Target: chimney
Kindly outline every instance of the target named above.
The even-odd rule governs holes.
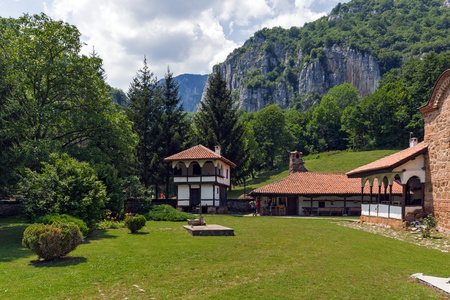
[[[411,148],[417,145],[418,143],[418,139],[414,137],[415,138],[410,138],[409,141],[409,147]]]
[[[290,175],[297,172],[308,172],[306,168],[304,166],[304,162],[302,158],[302,152],[296,151],[292,151],[294,152],[290,152],[290,156],[289,173]]]
[[[215,153],[220,156],[221,154],[221,149],[219,145],[216,145],[215,148]]]

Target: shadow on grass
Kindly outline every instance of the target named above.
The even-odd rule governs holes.
[[[148,232],[139,232],[131,233],[131,232],[128,234],[139,235],[146,235],[150,233]]]
[[[64,257],[54,260],[49,261],[43,260],[36,260],[30,261],[30,265],[39,268],[45,267],[49,268],[54,267],[64,267],[73,265],[77,265],[81,263],[86,263],[87,259],[84,257],[72,257],[68,256],[70,257]]]
[[[22,239],[24,230],[26,229],[28,225],[20,225],[16,225],[6,226],[0,228],[0,262],[10,262],[22,258],[28,257],[34,255],[32,251],[22,246]]]
[[[91,232],[88,236],[83,242],[83,244],[87,244],[91,241],[103,239],[113,239],[117,238],[117,236],[111,235],[107,229],[95,229],[95,230]]]

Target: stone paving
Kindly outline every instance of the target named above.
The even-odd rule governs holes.
[[[426,276],[422,273],[416,273],[411,276],[411,277],[415,278],[424,283],[433,287],[450,296],[450,278],[443,278],[430,276]]]
[[[234,236],[234,229],[218,225],[211,224],[211,225],[198,226],[194,226],[188,225],[182,226],[193,236]]]

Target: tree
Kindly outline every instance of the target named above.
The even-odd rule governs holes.
[[[220,145],[222,155],[236,164],[236,168],[231,177],[233,183],[239,182],[249,174],[249,170],[245,166],[249,156],[245,141],[245,124],[239,121],[238,109],[233,100],[230,92],[227,88],[226,82],[222,77],[219,71],[215,71],[210,76],[204,102],[200,102],[200,108],[193,121],[196,142],[200,143],[209,148],[213,149],[215,145]]]
[[[130,86],[127,96],[126,112],[129,118],[133,123],[133,129],[139,138],[139,142],[136,148],[136,160],[134,164],[134,172],[140,179],[142,184],[147,188],[154,184],[162,182],[160,175],[161,165],[163,157],[162,152],[163,145],[161,143],[161,117],[163,112],[160,91],[158,87],[156,78],[148,67],[146,58],[144,58],[144,66],[138,72]]]
[[[169,68],[168,68],[162,89],[162,109],[161,128],[163,129],[162,136],[163,150],[162,148],[163,157],[167,157],[183,150],[186,142],[189,125],[186,118],[186,114],[183,110],[183,106],[180,103],[181,99],[179,96],[179,85],[175,80]],[[167,198],[169,196],[170,179],[172,172],[172,166],[166,163],[162,168],[162,176],[163,176],[166,188],[165,193]]]
[[[36,159],[35,153],[42,155],[39,159],[44,161],[48,159],[49,150],[69,153],[82,160],[97,162],[101,161],[112,164],[123,173],[127,170],[135,142],[135,136],[131,130],[131,124],[121,109],[115,106],[110,98],[104,80],[104,72],[101,58],[94,56],[90,57],[80,54],[81,48],[80,33],[77,28],[61,21],[52,20],[44,14],[31,16],[25,15],[17,19],[0,19],[0,36],[2,60],[8,73],[6,83],[7,95],[1,99],[2,110],[0,123],[2,127],[0,140],[8,142],[8,148],[2,150],[0,165],[5,166],[9,177],[14,178],[14,173],[25,167],[40,169],[40,165]],[[13,91],[9,88],[12,83]]]
[[[276,156],[283,156],[284,150],[288,150],[285,136],[286,134],[285,126],[286,124],[284,115],[280,108],[277,105],[273,104],[255,113],[255,118],[251,123],[255,136],[256,141],[259,146],[260,154],[263,158],[266,166],[273,167]]]

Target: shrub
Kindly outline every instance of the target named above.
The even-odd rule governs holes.
[[[151,207],[147,215],[147,219],[149,220],[160,221],[170,221],[174,222],[179,221],[185,221],[189,219],[195,218],[195,216],[189,213],[181,212],[177,210],[171,206],[166,204],[162,204],[164,205],[155,205]]]
[[[134,216],[127,216],[125,219],[125,224],[128,229],[133,233],[137,232],[139,230],[143,227],[144,227],[146,222],[146,218],[142,215],[137,214]]]
[[[43,162],[43,169],[39,172],[27,170],[25,177],[21,185],[21,192],[24,196],[23,200],[24,212],[31,220],[35,220],[40,217],[50,213],[69,214],[83,220],[91,229],[99,221],[102,215],[102,210],[108,200],[105,187],[103,183],[99,181],[95,171],[88,163],[79,161],[66,154],[58,154],[54,153],[50,154],[50,163]]]
[[[98,223],[98,229],[114,229],[123,228],[125,227],[124,222],[115,221],[111,220],[103,220]]]
[[[89,230],[85,222],[82,220],[66,214],[58,214],[54,213],[52,214],[48,214],[36,220],[36,223],[41,223],[49,225],[51,224],[60,223],[69,223],[71,222],[76,224],[79,228],[84,237],[87,237],[88,231]]]
[[[433,229],[437,226],[438,220],[434,218],[431,214],[430,214],[426,216],[428,217],[422,218],[420,220],[422,223],[421,230],[423,238],[430,238],[431,236],[430,234]]]
[[[24,246],[30,249],[41,258],[45,260],[53,260],[64,256],[72,251],[82,242],[83,238],[78,226],[74,223],[57,223],[46,225],[48,224],[35,223],[26,228],[22,242]]]

